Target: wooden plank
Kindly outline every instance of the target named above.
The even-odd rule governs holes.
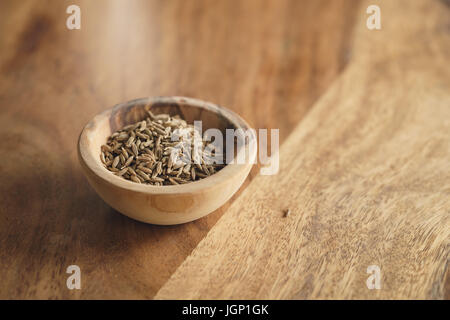
[[[278,175],[257,177],[159,291],[155,298],[226,298],[268,299],[363,298],[443,298],[446,292],[445,279],[448,270],[450,227],[450,70],[446,67],[450,45],[448,27],[449,8],[442,1],[379,1],[382,15],[382,30],[370,32],[366,27],[364,9],[356,26],[353,56],[348,68],[285,142],[280,153],[281,169]],[[370,264],[379,266],[381,273],[381,290],[369,290],[366,284]],[[291,208],[291,215],[285,218],[282,211]],[[363,7],[373,4],[368,0]]]
[[[185,95],[211,101],[232,108],[257,128],[281,128],[281,142],[303,117],[314,102],[343,69],[348,55],[348,43],[357,1],[338,0],[300,1],[295,0],[265,1],[256,0],[192,1],[128,1],[116,0],[76,1],[82,12],[81,30],[70,31],[66,29],[66,9],[73,1],[0,1],[0,127],[2,160],[0,164],[0,265],[2,272],[1,298],[151,298],[210,229],[228,206],[197,222],[175,227],[158,227],[141,224],[121,216],[105,204],[88,185],[81,172],[76,155],[76,142],[82,128],[94,115],[116,103],[144,96],[163,95]],[[82,273],[82,291],[66,289],[66,267],[72,264],[80,265]]]

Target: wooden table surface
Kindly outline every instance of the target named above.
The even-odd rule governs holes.
[[[316,298],[449,298],[450,196],[450,77],[450,12],[447,0],[375,1],[381,6],[382,30],[370,31],[366,27],[368,1],[344,0],[300,1],[296,0],[142,1],[75,1],[81,8],[82,30],[66,29],[66,7],[74,1],[1,1],[0,6],[0,201],[0,267],[2,271],[0,298],[80,299],[95,298],[270,298],[293,299]],[[280,172],[273,176],[260,176],[256,167],[238,194],[220,209],[205,218],[184,225],[163,227],[143,224],[122,216],[99,198],[83,176],[77,159],[76,144],[81,129],[95,114],[114,105],[140,96],[185,95],[210,101],[232,108],[256,128],[280,128]],[[67,290],[67,266],[81,266],[82,290]],[[368,265],[381,267],[381,290],[369,290],[366,285]],[[281,210],[291,208],[291,216],[284,218]]]

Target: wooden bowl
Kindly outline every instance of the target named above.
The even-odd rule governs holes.
[[[195,99],[182,97],[158,97],[138,99],[120,104],[98,115],[84,127],[79,137],[78,150],[79,161],[90,184],[105,202],[118,211],[129,217],[143,222],[162,225],[170,225],[184,223],[198,219],[212,212],[224,204],[239,188],[247,177],[256,157],[256,136],[252,130],[245,143],[235,151],[236,157],[241,152],[246,152],[248,156],[244,164],[228,164],[222,169],[209,177],[188,184],[165,186],[155,186],[131,182],[115,175],[104,167],[100,159],[100,148],[111,134],[126,125],[145,119],[147,115],[145,107],[150,109],[154,114],[165,113],[172,115],[178,114],[190,124],[195,120],[202,120],[202,129],[215,128],[221,130],[225,138],[225,129],[241,129],[246,130],[250,128],[244,120],[232,111],[214,104]]]

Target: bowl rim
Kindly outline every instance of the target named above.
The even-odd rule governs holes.
[[[135,99],[120,103],[96,115],[83,127],[78,140],[78,154],[80,162],[84,168],[88,170],[94,175],[107,183],[126,190],[146,194],[171,194],[190,193],[209,188],[215,186],[225,184],[228,180],[237,175],[244,173],[246,169],[254,164],[256,157],[256,137],[255,132],[245,120],[237,114],[229,109],[220,105],[194,98],[179,96],[158,96],[154,97],[147,97]],[[99,155],[96,157],[89,151],[88,144],[90,132],[95,131],[97,122],[110,117],[112,113],[117,112],[117,110],[137,104],[151,105],[156,103],[181,104],[204,109],[210,112],[215,112],[220,114],[239,129],[248,130],[250,132],[248,141],[235,155],[235,160],[241,152],[248,152],[249,156],[247,160],[244,164],[228,164],[219,171],[208,177],[194,182],[190,182],[186,184],[174,185],[155,186],[146,184],[139,184],[122,178],[115,175],[106,169],[101,163]]]

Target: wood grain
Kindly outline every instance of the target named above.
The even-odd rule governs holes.
[[[303,1],[292,0],[270,1],[251,0],[209,1],[137,1],[107,0],[95,1],[26,0],[0,2],[0,150],[0,267],[2,271],[0,298],[151,298],[219,218],[228,206],[197,222],[175,227],[158,227],[141,224],[121,216],[105,204],[88,185],[77,162],[76,143],[82,127],[97,113],[117,103],[145,96],[174,95],[192,96],[230,107],[256,128],[281,128],[280,136],[283,141],[312,105],[342,70],[350,56],[348,48],[358,1],[337,0]],[[66,287],[66,267],[72,264],[80,265],[82,272],[82,290],[69,291]],[[81,30],[66,30],[66,6],[75,3],[80,5],[82,13]]]
[[[382,14],[382,31],[368,31],[363,15],[356,25],[352,60],[344,73],[312,109],[283,145],[280,155],[281,170],[277,176],[257,176],[249,186],[161,289],[155,298],[242,298],[253,299],[378,298],[441,299],[448,295],[445,280],[448,269],[450,229],[450,71],[447,66],[450,49],[449,8],[441,1],[387,1],[378,1]],[[381,290],[369,290],[366,285],[368,265],[378,265],[381,269]],[[291,208],[290,217],[283,218],[283,208]],[[362,7],[373,3],[367,0]]]

